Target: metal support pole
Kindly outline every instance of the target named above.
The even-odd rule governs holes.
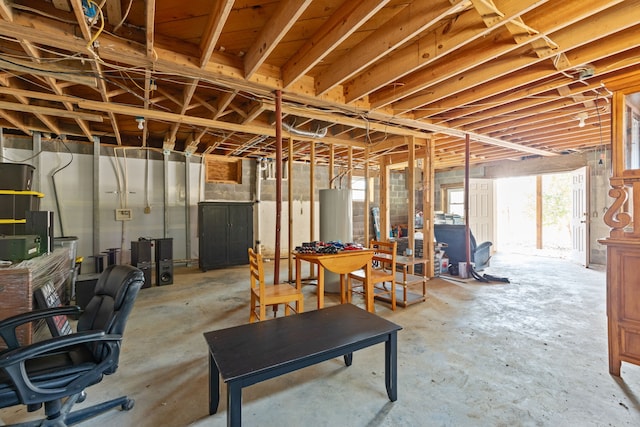
[[[281,225],[282,195],[282,92],[278,89],[275,93],[276,99],[275,111],[276,123],[276,225],[274,267],[274,284],[279,283],[279,276],[280,270],[279,266],[280,262]]]
[[[470,236],[469,213],[469,177],[470,171],[469,167],[470,159],[470,138],[469,134],[466,134],[465,141],[465,169],[464,192],[464,206],[465,228],[466,254],[466,258],[467,274],[470,270],[470,262],[471,258],[470,243]]]
[[[164,149],[163,154],[163,165],[164,179],[163,183],[164,187],[163,206],[164,219],[163,230],[163,237],[168,238],[169,215],[168,214],[169,188],[169,161],[170,151]]]
[[[191,227],[190,222],[190,176],[191,154],[186,153],[185,156],[185,232],[186,250],[186,254],[185,259],[190,260],[191,258],[191,235],[190,231]],[[190,264],[188,260],[186,266],[189,268]]]
[[[93,254],[96,255],[100,253],[100,212],[99,205],[100,199],[99,195],[100,159],[100,137],[93,137]]]
[[[33,132],[32,139],[32,145],[33,165],[35,168],[35,172],[33,178],[32,186],[32,190],[42,192],[42,181],[41,177],[42,171],[40,157],[37,153],[41,152],[42,146],[41,132]]]

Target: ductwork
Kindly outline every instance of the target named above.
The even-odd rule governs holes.
[[[322,138],[326,136],[328,129],[328,127],[323,128],[316,131],[315,132],[298,129],[294,127],[283,121],[282,126],[285,130],[291,133],[299,136],[303,136],[313,138]]]

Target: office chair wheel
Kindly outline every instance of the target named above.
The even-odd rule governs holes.
[[[136,402],[132,399],[126,399],[126,401],[121,405],[121,409],[126,411],[130,410],[134,407],[135,403]]]

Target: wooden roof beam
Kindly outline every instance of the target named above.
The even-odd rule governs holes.
[[[87,48],[95,54],[94,46],[91,46],[95,36],[96,41],[99,34],[92,35],[80,0],[71,0],[71,5],[84,38],[87,42]],[[96,76],[96,85],[99,90],[103,101],[108,102],[109,98],[100,63],[95,61],[91,61],[91,66]],[[119,146],[122,142],[116,117],[114,113],[110,113],[109,118]],[[85,123],[77,119],[76,121],[89,141],[93,141],[93,136],[90,127]],[[57,85],[55,81],[50,81],[49,84],[56,94],[60,95],[64,94],[63,89]],[[70,103],[63,103],[68,110],[73,111],[73,105]],[[104,16],[100,10],[100,14],[96,17],[96,21],[99,19],[105,20]]]
[[[148,58],[154,58],[155,55],[154,50],[154,36],[155,10],[155,6],[156,0],[145,0],[145,27],[146,49],[146,53]]]
[[[252,108],[247,114],[247,115],[242,122],[244,124],[252,122],[254,119],[258,117],[261,113],[265,111],[265,107],[263,102],[260,102]]]
[[[465,85],[460,85],[461,76],[455,76],[431,89],[429,94],[418,96],[401,102],[400,108],[404,110],[427,106],[429,111],[425,114],[414,114],[415,118],[432,116],[434,110],[439,113],[471,103],[476,102],[489,96],[512,91],[516,88],[534,81],[556,75],[558,70],[542,63],[540,67],[534,67],[528,61],[541,62],[539,59],[526,59],[515,55],[509,57],[509,65],[505,66],[506,58],[494,61],[480,68],[483,72],[471,71],[464,75]],[[575,45],[580,39],[574,34],[580,34],[580,30],[576,28],[574,32],[572,27],[566,29],[553,38],[564,46],[563,48],[575,63],[590,63],[608,55],[627,50],[640,45],[640,41],[637,36],[640,25],[616,31],[612,35],[602,34],[600,38],[596,37],[598,31],[611,34],[613,22],[596,26],[583,21],[582,26],[593,27],[591,31],[583,29],[596,39],[587,45]],[[635,18],[626,19],[611,16],[612,20],[623,26],[631,22],[637,23]],[[510,76],[508,85],[503,85],[507,80],[498,77]],[[635,6],[640,7],[640,0],[634,0]],[[518,71],[524,67],[528,67],[526,73]]]
[[[273,50],[311,3],[311,0],[287,0],[281,2],[271,19],[263,26],[261,31],[256,40],[245,55],[244,66],[245,79],[251,77],[264,62]]]
[[[329,19],[281,68],[284,89],[304,75],[345,40],[388,3],[391,0],[351,0],[345,2]]]
[[[393,57],[379,61],[362,74],[345,84],[345,102],[352,102],[383,88],[393,82],[409,74],[426,66],[447,54],[457,50],[487,35],[502,23],[498,22],[491,27],[481,28],[481,22],[477,13],[471,11],[452,18],[448,37],[443,40],[440,31],[435,30],[411,44],[395,52]],[[540,5],[540,1],[531,0],[519,2],[510,2],[504,5],[505,19],[513,19]],[[379,98],[377,103],[372,105],[375,109],[400,98],[393,97],[383,104]],[[391,94],[396,93],[398,88],[389,89]]]
[[[467,60],[467,66],[462,65],[465,61],[461,56],[464,52],[459,52],[455,62],[448,62],[448,68],[444,69],[441,65],[428,70],[431,74],[440,69],[447,80],[439,78],[437,83],[432,79],[428,84],[424,83],[425,76],[418,74],[411,76],[411,83],[402,87],[403,93],[430,88],[422,94],[393,103],[393,108],[398,112],[416,109],[434,102],[440,99],[449,98],[461,91],[481,86],[483,93],[489,82],[507,74],[523,77],[525,73],[516,73],[520,70],[541,61],[539,57],[527,56],[525,47],[520,47],[516,50],[507,49],[497,58],[491,46],[481,50],[478,45],[473,59]],[[593,26],[592,19],[583,19],[589,16],[587,11],[572,2],[566,2],[565,8],[560,7],[547,11],[558,18],[550,21],[547,16],[532,24],[542,33],[535,38],[554,32],[550,35],[561,48],[546,58],[550,58],[555,54],[568,51],[585,45],[591,41],[601,39],[618,31],[622,32],[638,22],[632,12],[640,6],[640,2],[634,0],[606,10],[595,16],[601,24]],[[596,58],[604,56],[605,52],[609,53],[616,52],[599,43],[595,48],[599,53]],[[558,69],[549,67],[549,75],[555,73]],[[519,84],[514,84],[498,93],[510,90]],[[620,8],[624,8],[627,12],[621,14]],[[563,26],[573,21],[573,25]],[[424,117],[429,115],[419,115],[415,117]],[[464,72],[451,71],[460,69]],[[504,56],[507,51],[510,56]],[[486,54],[491,51],[491,55]],[[460,83],[464,79],[464,84]],[[508,61],[509,65],[504,64]]]
[[[121,2],[120,0],[106,0],[107,17],[109,24],[114,27],[121,22],[123,17],[122,13]]]
[[[183,92],[183,99],[182,103],[178,103],[180,106],[180,114],[185,114],[188,110],[196,89],[198,85],[199,79],[191,79],[186,85]],[[169,132],[169,139],[175,140],[178,131],[181,123],[173,123]],[[195,139],[198,141],[201,139],[199,137]],[[173,101],[176,102],[177,98]]]
[[[200,57],[199,65],[202,69],[210,60],[225,23],[226,22],[234,4],[234,0],[221,0],[215,2],[209,15],[209,19],[204,33],[201,38],[200,49],[201,54]]]
[[[7,21],[12,21],[13,19],[13,12],[12,8],[8,3],[7,5],[7,0],[0,0],[0,16],[1,18]]]
[[[32,132],[30,128],[24,123],[24,121],[14,116],[16,115],[11,113],[0,108],[0,116],[13,125],[18,129],[19,129],[27,135],[31,136]]]
[[[470,0],[441,0],[437,3],[416,1],[410,4],[399,13],[363,41],[333,63],[331,67],[316,78],[316,94],[321,95],[348,79],[353,77],[371,65],[384,56],[395,50],[437,23],[445,17],[463,10],[471,4]]]

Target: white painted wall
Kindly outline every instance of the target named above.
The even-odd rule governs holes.
[[[142,238],[173,237],[173,255],[176,260],[186,259],[185,206],[186,187],[184,158],[174,156],[168,163],[168,201],[164,204],[164,160],[148,160],[148,172],[146,168],[147,159],[132,158],[133,150],[120,150],[117,159],[112,156],[100,156],[100,165],[98,198],[99,202],[99,247],[101,251],[111,248],[122,248],[122,262],[130,261],[130,242]],[[93,188],[93,155],[83,154],[70,154],[66,151],[53,152],[43,151],[39,156],[39,167],[35,173],[39,175],[40,187],[31,189],[45,194],[40,203],[40,209],[55,211],[55,236],[78,236],[78,256],[84,256],[83,273],[93,271]],[[194,156],[191,160],[189,177],[190,193],[189,208],[191,245],[190,258],[197,258],[198,251],[197,228],[197,206],[201,192],[201,175],[200,157]],[[32,164],[33,151],[6,147],[3,151],[4,161]],[[115,209],[121,207],[132,208],[133,219],[129,221],[115,221]],[[59,210],[56,206],[51,174],[68,163],[67,167],[55,174],[58,199],[60,203]],[[121,191],[127,189],[125,204],[120,201]],[[145,173],[149,178],[148,193],[145,197]],[[167,211],[167,235],[164,236],[165,207]],[[151,208],[150,214],[144,212],[147,197]],[[62,231],[60,225],[62,219]]]

